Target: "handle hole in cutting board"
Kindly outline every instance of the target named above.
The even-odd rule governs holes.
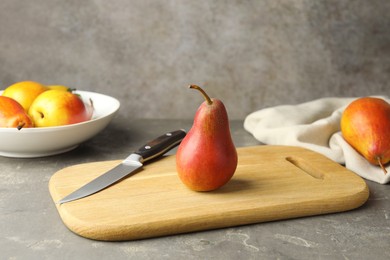
[[[307,174],[317,179],[319,179],[323,180],[324,178],[324,176],[319,170],[312,166],[304,160],[299,158],[287,157],[285,159],[292,164]]]

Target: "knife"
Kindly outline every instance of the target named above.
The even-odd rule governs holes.
[[[83,198],[89,196],[102,190],[128,176],[135,174],[143,165],[147,161],[153,159],[162,155],[176,146],[182,141],[186,134],[185,130],[175,130],[177,131],[168,132],[161,136],[153,140],[148,142],[130,155],[118,165],[112,169],[96,178],[90,182],[58,201],[57,204],[61,204]]]

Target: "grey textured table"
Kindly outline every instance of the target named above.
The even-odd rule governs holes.
[[[147,140],[164,132],[180,128],[190,129],[193,121],[185,120],[134,120],[117,116],[106,129],[94,138],[81,145],[76,149],[65,154],[42,158],[28,159],[0,158],[1,169],[0,178],[0,259],[218,259],[390,259],[390,185],[382,185],[367,181],[371,193],[368,202],[360,208],[348,212],[279,221],[150,239],[124,242],[104,242],[85,239],[69,231],[63,224],[51,199],[48,189],[48,182],[52,174],[64,167],[87,162],[125,158],[131,151],[141,145]],[[232,121],[231,126],[233,138],[237,147],[260,144],[242,128],[242,121]]]

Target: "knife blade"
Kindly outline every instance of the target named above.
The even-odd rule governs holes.
[[[126,177],[133,175],[139,171],[145,162],[158,157],[164,154],[179,144],[186,135],[186,131],[181,129],[176,131],[168,132],[147,143],[131,154],[118,165],[68,195],[57,202],[57,204],[62,204],[86,197],[96,193],[110,186]]]

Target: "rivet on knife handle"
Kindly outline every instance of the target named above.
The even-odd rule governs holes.
[[[98,192],[112,185],[125,177],[135,174],[143,165],[144,162],[162,155],[179,144],[187,133],[183,130],[177,130],[175,131],[169,132],[153,140],[146,143],[146,144],[130,155],[118,165],[112,169],[96,178],[90,182],[58,201],[57,204],[61,204],[86,197]]]

